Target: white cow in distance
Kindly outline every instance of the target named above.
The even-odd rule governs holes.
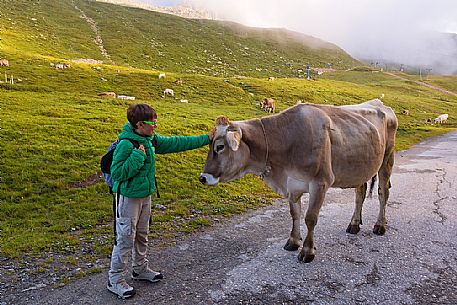
[[[160,73],[158,77],[159,79],[167,77],[166,76],[166,74],[164,73]]]
[[[435,125],[437,123],[442,124],[446,123],[448,118],[448,114],[442,114],[440,115],[436,118],[434,120]]]
[[[9,61],[6,59],[0,59],[0,66],[9,66]]]
[[[61,69],[61,70],[70,68],[71,66],[70,64],[64,63],[59,63],[55,64],[51,63],[50,65],[56,69]]]
[[[168,88],[164,90],[163,94],[164,98],[167,94],[168,95],[174,96],[174,92],[173,89],[170,89]]]
[[[135,97],[133,96],[122,95],[118,95],[117,98],[120,99],[131,100],[135,100]]]

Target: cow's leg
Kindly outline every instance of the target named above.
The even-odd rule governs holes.
[[[390,178],[392,171],[394,160],[394,153],[392,152],[389,157],[385,159],[381,168],[378,173],[379,182],[378,185],[378,194],[380,207],[377,221],[373,229],[373,233],[379,235],[383,235],[386,230],[385,226],[387,222],[386,215],[386,207],[389,196]]]
[[[361,186],[360,186],[355,189],[356,195],[356,202],[355,209],[349,225],[346,230],[347,233],[356,234],[360,231],[360,226],[362,223],[362,209],[363,205],[366,195],[367,188],[367,184],[366,182]]]
[[[302,237],[301,239],[300,228],[301,204],[301,194],[294,194],[289,196],[289,200],[290,212],[292,219],[292,230],[289,238],[284,247],[285,250],[292,251],[296,251],[301,245]]]
[[[309,197],[309,205],[305,217],[305,223],[307,227],[307,234],[303,244],[303,247],[298,256],[298,259],[306,263],[310,262],[314,259],[315,255],[314,236],[314,229],[317,223],[318,218],[321,207],[329,184],[324,182],[310,182]]]

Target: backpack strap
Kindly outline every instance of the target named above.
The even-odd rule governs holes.
[[[158,188],[157,179],[156,175],[154,175],[155,183],[157,198],[160,198],[160,196]],[[158,147],[157,146],[157,140],[156,135],[154,135],[152,141],[151,141],[154,148]]]
[[[154,135],[152,140],[151,140],[153,147],[155,147],[156,148],[158,144],[157,141],[157,139],[156,135]]]
[[[116,193],[112,193],[113,195],[113,212],[114,218],[113,223],[114,241],[114,245],[117,245],[117,234],[116,221],[119,215],[118,214],[118,203],[120,199],[120,182]]]
[[[131,142],[134,147],[134,148],[138,149],[139,147],[139,142],[133,139],[128,138],[124,138],[120,140],[127,140]]]

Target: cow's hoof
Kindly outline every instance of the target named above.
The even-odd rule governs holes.
[[[373,229],[373,233],[377,235],[384,235],[386,231],[385,227],[380,225],[375,225]]]
[[[284,246],[283,248],[288,251],[294,251],[298,250],[300,246],[292,243],[288,240]]]
[[[309,263],[313,261],[315,257],[315,254],[305,254],[302,252],[300,252],[298,256],[298,260],[301,261],[305,263]]]
[[[347,233],[353,234],[357,234],[360,230],[360,226],[358,225],[350,225],[352,224],[348,225],[347,229],[346,230]]]

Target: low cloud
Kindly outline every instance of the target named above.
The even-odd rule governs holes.
[[[234,21],[250,26],[263,27],[281,27],[311,35],[336,44],[358,59],[368,59],[383,62],[393,61],[407,65],[426,68],[432,67],[441,71],[434,71],[448,74],[457,72],[457,40],[450,35],[437,35],[444,32],[457,33],[457,1],[453,0],[347,0],[343,1],[331,0],[236,0],[226,1],[204,0],[186,0],[196,8],[205,9],[211,12],[215,18]]]

